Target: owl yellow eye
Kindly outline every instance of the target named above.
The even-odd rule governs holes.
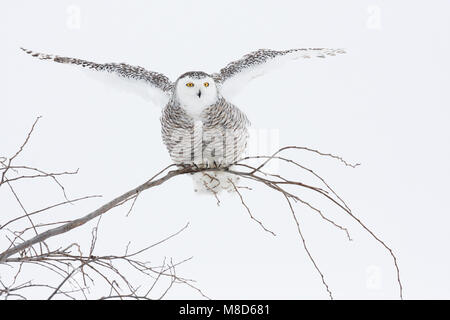
[[[192,87],[195,85],[191,82],[187,83],[186,82],[186,86],[188,87]]]
[[[207,83],[206,81],[204,84],[205,87],[208,87],[209,85],[208,81]]]

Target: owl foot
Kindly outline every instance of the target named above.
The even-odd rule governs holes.
[[[183,169],[192,169],[199,170],[200,168],[197,164],[193,163],[191,164],[177,164],[177,166]]]
[[[203,169],[225,169],[229,167],[225,165],[220,162],[214,160],[212,161],[204,160],[204,161],[200,163],[195,163],[187,164],[184,166],[194,168],[198,170]]]

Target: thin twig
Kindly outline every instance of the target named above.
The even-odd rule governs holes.
[[[242,194],[240,192],[233,181],[230,179],[227,180],[233,185],[235,191],[238,195],[240,199],[242,204],[246,209],[251,219],[258,223],[263,229],[265,231],[273,235],[274,236],[276,236],[276,234],[272,231],[266,228],[261,221],[257,219],[252,215],[251,211],[247,205],[244,201]]]

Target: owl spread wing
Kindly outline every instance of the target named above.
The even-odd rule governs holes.
[[[77,65],[82,67],[90,71],[88,75],[102,81],[114,86],[117,89],[135,93],[147,100],[150,100],[162,106],[166,104],[170,97],[170,93],[173,87],[173,83],[164,75],[160,73],[147,70],[139,66],[133,66],[123,63],[109,63],[101,64],[80,59],[40,53],[21,48],[24,52],[42,60],[51,60],[59,63]],[[113,74],[119,77],[111,77],[110,74]]]
[[[219,73],[213,74],[214,79],[218,82],[221,88],[221,92],[224,97],[229,98],[239,93],[247,82],[266,73],[272,69],[282,65],[287,61],[294,60],[301,58],[309,58],[313,57],[324,58],[327,56],[333,56],[345,53],[344,49],[310,48],[302,48],[298,49],[294,49],[278,51],[267,49],[261,49],[247,54],[240,59],[230,63],[225,67],[221,69]]]

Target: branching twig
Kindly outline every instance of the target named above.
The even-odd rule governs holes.
[[[273,235],[274,236],[276,236],[276,234],[272,231],[266,228],[262,222],[254,217],[251,212],[251,211],[247,205],[244,201],[242,194],[240,192],[233,181],[230,179],[227,180],[232,184],[235,191],[238,195],[240,199],[242,204],[246,209],[251,219],[255,221],[261,226],[263,230]]]
[[[318,214],[325,221],[346,233],[347,237],[351,240],[348,229],[326,217],[318,207],[303,199],[292,190],[304,189],[319,195],[343,210],[387,250],[393,259],[397,274],[397,280],[400,291],[400,298],[403,298],[403,290],[397,258],[391,248],[353,214],[349,207],[321,176],[314,171],[289,158],[278,156],[282,151],[290,149],[307,151],[335,159],[353,168],[359,165],[349,163],[339,156],[304,147],[292,146],[281,148],[271,156],[261,156],[247,157],[226,168],[203,168],[195,166],[183,166],[169,165],[147,181],[107,202],[100,207],[74,220],[56,222],[34,223],[32,215],[34,220],[37,214],[71,203],[94,197],[92,196],[68,200],[64,188],[54,176],[73,174],[78,172],[47,173],[39,169],[27,166],[13,166],[12,162],[22,152],[30,137],[39,118],[37,118],[24,142],[17,152],[10,158],[0,158],[1,186],[6,183],[24,211],[23,215],[12,219],[0,226],[0,230],[10,230],[5,227],[26,218],[32,226],[18,231],[11,231],[14,237],[9,248],[0,253],[0,264],[18,263],[20,266],[10,286],[0,281],[0,296],[23,298],[19,290],[36,287],[51,289],[49,299],[61,294],[72,299],[75,293],[81,293],[85,298],[90,284],[94,284],[94,278],[100,278],[109,287],[109,293],[101,299],[148,299],[156,284],[163,276],[171,280],[159,298],[164,298],[168,290],[176,283],[186,284],[199,292],[202,296],[207,297],[202,291],[194,286],[191,280],[178,276],[175,267],[188,259],[177,263],[164,261],[159,269],[136,258],[153,247],[175,236],[185,229],[187,225],[176,233],[152,245],[129,254],[129,243],[123,256],[110,255],[96,256],[94,250],[97,239],[98,225],[93,229],[91,246],[88,255],[83,255],[79,244],[73,244],[63,249],[51,249],[45,244],[46,240],[68,232],[84,225],[88,222],[133,199],[127,215],[131,212],[137,199],[144,191],[156,187],[177,176],[201,172],[212,179],[216,179],[209,172],[223,171],[266,186],[272,190],[281,193],[288,203],[304,248],[309,258],[318,272],[330,298],[334,298],[324,276],[309,249],[293,207],[293,202],[300,202]],[[26,210],[10,183],[35,178],[51,178],[60,186],[67,201],[30,212]],[[278,159],[307,171],[320,181],[325,187],[310,185],[298,180],[267,172],[263,170],[273,159]],[[16,284],[24,264],[36,264],[58,274],[62,280],[58,285],[36,284],[30,281],[20,285]],[[135,270],[154,279],[151,286],[145,290],[140,285],[134,286],[120,268],[116,265],[121,262]],[[254,217],[242,194],[233,181],[228,179],[252,220],[256,222],[266,231],[275,236],[275,233],[266,228],[261,221]],[[250,159],[263,159],[262,163],[254,167],[243,162]],[[36,235],[26,240],[29,229],[33,229]],[[6,173],[11,169],[17,176],[8,178]],[[60,225],[41,232],[41,227],[48,227],[56,224]],[[216,191],[212,187],[210,190],[220,204]],[[20,174],[26,170],[31,170],[38,174]],[[79,282],[74,277],[80,273],[83,281]],[[39,254],[34,248],[35,245],[41,245]],[[105,276],[108,272],[112,277]],[[75,255],[73,249],[78,249]],[[67,285],[72,286],[69,291]]]
[[[48,290],[48,299],[59,297],[75,299],[80,295],[87,300],[91,285],[99,279],[108,285],[110,292],[104,299],[151,299],[150,294],[155,295],[152,288],[142,295],[141,285],[135,286],[128,279],[128,273],[133,270],[146,277],[161,279],[166,278],[170,279],[170,283],[160,295],[164,296],[174,283],[184,284],[199,292],[202,296],[206,297],[201,290],[195,287],[191,280],[181,277],[175,272],[175,268],[191,258],[176,262],[171,259],[170,269],[164,268],[158,270],[140,257],[155,246],[167,241],[187,228],[188,224],[175,233],[151,245],[139,250],[129,253],[127,248],[125,255],[111,255],[95,256],[94,251],[98,237],[98,229],[101,216],[100,212],[104,213],[133,199],[133,203],[127,214],[133,209],[136,200],[140,193],[138,188],[134,194],[129,193],[104,207],[90,216],[74,220],[41,222],[45,213],[68,204],[74,204],[80,201],[101,196],[87,196],[68,200],[64,186],[58,181],[57,176],[74,175],[79,171],[50,173],[37,168],[25,165],[14,165],[13,161],[22,153],[30,139],[40,117],[38,117],[18,151],[11,158],[0,157],[0,187],[7,186],[24,213],[7,221],[0,223],[0,231],[10,232],[14,238],[6,237],[10,243],[9,247],[1,253],[0,266],[17,267],[9,285],[0,279],[0,298],[27,299],[27,290],[34,289]],[[61,189],[66,200],[34,211],[26,209],[22,199],[17,193],[13,184],[30,180],[51,178]],[[88,254],[84,255],[80,245],[74,243],[64,248],[51,249],[44,241],[54,235],[60,234],[81,226],[96,217],[100,217],[92,232],[92,239]],[[37,283],[32,280],[17,284],[26,266],[32,267],[36,266],[53,273],[62,279],[56,286],[48,283]],[[34,230],[34,239],[26,240],[28,230]],[[27,220],[31,226],[23,226],[22,219]],[[44,227],[54,227],[46,231],[40,232]],[[76,280],[79,273],[82,277],[81,281]],[[39,245],[39,252],[34,248],[35,244]],[[155,186],[168,178],[164,177]],[[149,180],[154,181],[159,174]],[[161,174],[172,166],[168,166]],[[144,189],[152,186],[144,185]],[[58,228],[54,225],[63,225]]]

